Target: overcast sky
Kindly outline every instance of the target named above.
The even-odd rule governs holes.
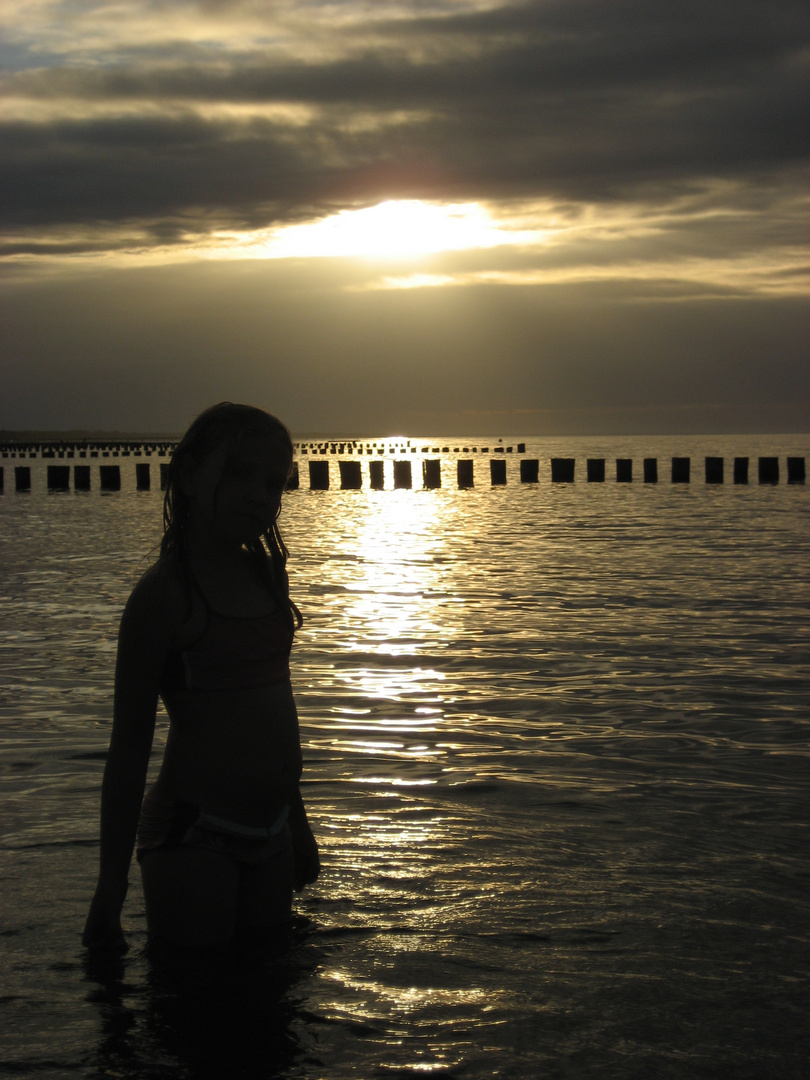
[[[563,0],[524,3],[481,0],[243,0],[118,0],[4,0],[1,53],[0,427],[176,430],[207,405],[224,398],[255,403],[279,414],[296,430],[379,434],[735,432],[810,431],[808,180],[810,8],[805,0]]]

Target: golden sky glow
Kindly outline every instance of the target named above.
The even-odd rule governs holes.
[[[371,207],[354,210],[343,210],[332,216],[317,222],[284,227],[269,235],[265,245],[267,255],[274,258],[323,256],[342,257],[394,257],[473,249],[485,249],[506,244],[536,243],[541,237],[539,231],[522,230],[518,232],[499,227],[480,206],[473,204],[443,206],[417,200],[390,200]]]
[[[419,378],[432,379],[430,428],[462,415],[557,415],[563,430],[599,407],[660,429],[663,401],[676,425],[693,404],[727,426],[804,428],[810,421],[806,136],[808,20],[797,0],[719,0],[719,7],[688,0],[681,5],[445,0],[417,4],[364,0],[153,4],[145,0],[25,0],[0,5],[0,266],[4,329],[2,426],[181,426],[213,396],[267,400],[298,429],[410,430],[426,422]],[[155,401],[155,386],[172,385],[172,396]]]

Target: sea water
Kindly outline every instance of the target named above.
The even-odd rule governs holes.
[[[137,492],[124,464],[122,492],[47,494],[42,461],[33,462],[31,494],[6,489],[0,500],[0,876],[0,1077],[281,1077],[332,1080],[419,1076],[533,1078],[806,1077],[810,905],[808,863],[810,691],[810,505],[806,486],[786,484],[784,455],[807,455],[807,438],[738,438],[523,440],[541,464],[539,484],[520,484],[517,454],[505,454],[507,485],[490,487],[486,454],[477,451],[474,488],[458,490],[454,465],[475,440],[413,440],[414,490],[393,490],[387,453],[386,490],[330,491],[309,491],[301,456],[301,488],[286,495],[282,517],[294,597],[306,617],[291,659],[305,758],[304,795],[322,853],[322,877],[298,899],[290,947],[270,964],[166,973],[148,955],[140,883],[134,866],[123,920],[131,948],[119,965],[89,965],[79,941],[96,874],[99,788],[109,734],[116,628],[122,605],[160,536],[161,492]],[[442,488],[422,491],[418,461],[442,447]],[[551,484],[547,462],[554,456],[577,457],[575,483]],[[780,484],[756,483],[758,455],[781,456]],[[692,456],[691,484],[671,484],[667,468],[672,455]],[[703,483],[704,455],[726,457],[726,483]],[[751,484],[731,484],[731,458],[751,455]],[[606,483],[585,483],[585,458],[607,457]],[[616,457],[634,458],[634,482],[615,483]],[[659,483],[641,483],[641,458],[659,458]],[[155,773],[167,724],[161,714],[151,768]]]

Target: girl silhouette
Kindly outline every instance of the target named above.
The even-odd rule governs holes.
[[[82,940],[88,948],[126,948],[120,919],[136,835],[150,937],[192,947],[235,945],[273,933],[289,921],[292,893],[318,877],[320,860],[299,790],[302,765],[297,713],[290,683],[289,658],[294,633],[303,620],[289,596],[285,548],[278,525],[282,494],[292,465],[292,443],[287,429],[274,417],[253,407],[222,403],[196,418],[174,453],[168,473],[160,557],[135,586],[120,623],[115,681],[113,728],[102,787],[100,872]],[[143,798],[159,696],[166,706],[170,727],[159,777]]]

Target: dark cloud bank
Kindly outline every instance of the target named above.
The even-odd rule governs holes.
[[[658,198],[661,190],[719,177],[791,183],[807,152],[807,56],[810,10],[804,2],[567,2],[512,5],[489,12],[374,24],[374,40],[342,41],[342,56],[321,62],[267,61],[259,50],[229,57],[185,46],[172,57],[121,51],[104,66],[48,67],[9,75],[6,86],[42,102],[52,99],[123,106],[134,101],[156,103],[150,115],[62,119],[0,125],[4,197],[0,211],[6,230],[115,221],[227,223],[236,227],[259,226],[342,205],[406,196],[445,199],[537,198],[588,200]],[[205,117],[198,109],[210,104],[304,106],[313,110],[306,124],[272,119]]]
[[[445,289],[364,291],[361,271],[337,260],[205,264],[115,271],[83,267],[38,271],[51,255],[182,246],[189,233],[260,228],[399,197],[509,204],[547,202],[574,222],[588,205],[601,212],[669,213],[677,226],[621,239],[623,266],[740,255],[767,265],[774,251],[806,249],[807,75],[810,11],[805,0],[678,2],[568,0],[441,14],[414,3],[411,18],[378,19],[329,32],[325,58],[271,54],[266,44],[227,50],[171,42],[159,47],[117,45],[108,55],[20,53],[2,82],[5,95],[29,102],[25,119],[0,121],[1,218],[6,262],[0,426],[175,429],[212,400],[237,397],[273,407],[300,430],[590,432],[807,430],[810,419],[807,297],[787,279],[806,273],[807,258],[774,269],[773,292],[750,293],[721,274],[713,286],[656,273],[628,288],[609,274],[614,245],[579,255],[606,267],[605,279],[509,287],[487,284]],[[519,271],[531,267],[536,252],[456,255],[453,269]],[[573,266],[579,256],[575,241],[542,255],[547,271]],[[199,14],[228,23],[240,5],[208,5]],[[440,274],[448,262],[436,256],[421,268]]]

